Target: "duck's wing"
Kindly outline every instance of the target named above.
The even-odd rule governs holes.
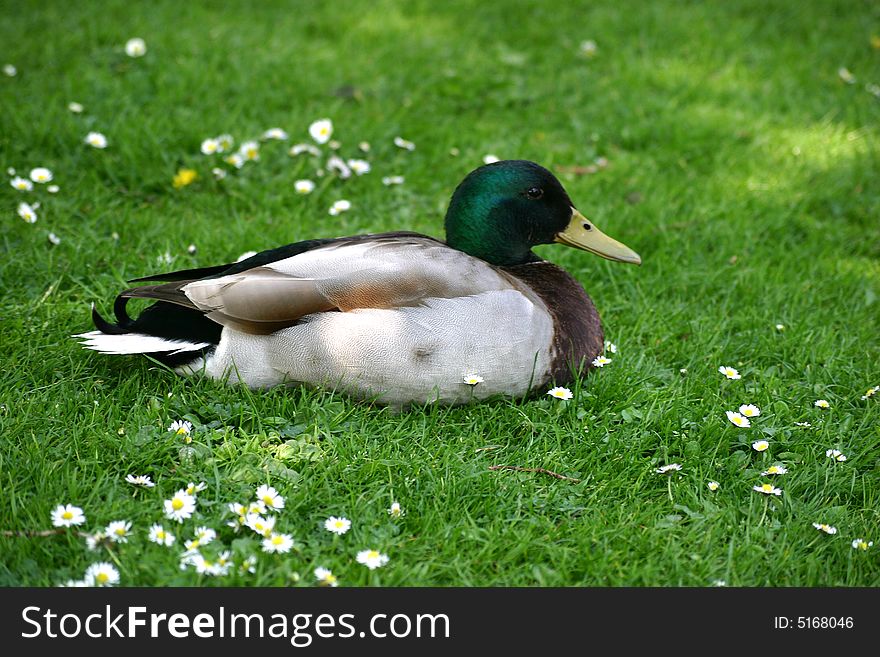
[[[125,295],[160,299],[200,310],[217,323],[250,333],[267,334],[294,324],[307,315],[329,311],[348,311],[360,308],[391,308],[418,305],[431,298],[453,298],[513,287],[510,278],[484,262],[453,249],[432,238],[415,234],[385,234],[330,241],[307,250],[261,264],[259,259],[238,263],[220,275],[189,281],[185,280],[126,291]]]

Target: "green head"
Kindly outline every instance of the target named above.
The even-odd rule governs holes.
[[[639,264],[641,259],[635,252],[603,234],[577,210],[559,181],[546,169],[533,162],[521,160],[507,160],[483,166],[470,173],[455,190],[445,218],[447,245],[497,266],[512,266],[538,260],[532,249],[535,245],[559,242],[593,252],[604,257]]]

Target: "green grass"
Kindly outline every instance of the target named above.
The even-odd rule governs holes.
[[[880,549],[853,551],[852,538],[880,539],[880,397],[859,399],[880,377],[877,319],[880,312],[880,169],[877,156],[879,103],[864,83],[880,84],[880,54],[868,40],[880,31],[880,12],[872,2],[509,2],[261,3],[222,10],[208,2],[3,3],[2,58],[18,67],[16,78],[0,77],[0,167],[48,166],[62,191],[22,193],[3,183],[0,421],[0,584],[51,586],[79,576],[95,560],[115,561],[126,585],[222,584],[311,585],[314,566],[330,567],[344,585],[707,585],[718,578],[737,586],[880,586]],[[567,403],[541,398],[392,413],[325,390],[282,389],[258,392],[179,378],[144,358],[110,358],[82,351],[69,335],[90,329],[89,302],[106,312],[125,280],[163,269],[156,258],[168,250],[177,269],[226,262],[244,252],[308,238],[403,229],[441,236],[443,211],[455,184],[487,154],[536,160],[556,172],[606,156],[611,164],[593,175],[559,175],[582,212],[643,255],[642,268],[619,265],[559,246],[539,250],[580,279],[600,310],[608,337],[621,348],[611,365],[585,378]],[[227,131],[240,142],[279,125],[304,142],[310,121],[331,116],[345,156],[355,157],[359,140],[371,142],[372,173],[346,182],[323,178],[311,196],[295,196],[291,182],[312,172],[305,159],[289,159],[284,143],[267,143],[261,160],[215,183],[199,143]],[[248,500],[259,483],[272,483],[288,500],[277,527],[295,537],[298,550],[284,556],[261,554],[257,539],[224,528],[226,503]],[[212,580],[178,569],[179,547],[198,523],[214,527],[237,560],[258,553],[257,573]],[[51,508],[68,501],[84,508],[92,532],[117,519],[132,520],[136,531],[129,543],[91,554],[77,535],[19,536],[51,528]],[[171,550],[146,542],[147,528],[162,517],[162,501],[190,482],[206,481],[197,519],[174,527],[179,543]],[[754,493],[763,467],[785,462],[780,499]],[[751,402],[764,411],[749,430],[735,428],[723,414]],[[197,424],[191,451],[165,428],[181,416]],[[367,546],[389,554],[388,566],[371,572],[353,560]],[[327,515],[346,515],[355,525],[338,538],[321,528]],[[23,198],[41,202],[37,224],[24,224],[14,211]],[[126,58],[121,47],[132,35],[144,37],[150,52],[142,59]],[[537,473],[487,469],[495,464],[547,469],[581,480],[573,483]],[[197,183],[175,191],[171,179],[181,165],[199,170]],[[158,487],[137,491],[123,481],[126,473],[151,474]],[[93,128],[108,135],[110,147],[100,152],[81,143]],[[660,477],[653,469],[671,461],[684,465],[681,474]],[[581,40],[596,39],[600,52],[590,60],[578,51]],[[353,210],[334,218],[325,209],[344,196]],[[739,368],[743,379],[729,382],[716,371],[721,364]],[[396,134],[416,142],[412,154],[392,146]],[[405,186],[385,188],[380,178],[405,174]],[[385,510],[396,499],[407,515],[392,521]],[[838,526],[835,537],[815,531],[812,521]],[[823,454],[834,446],[849,459],[837,464]],[[837,76],[843,65],[858,78],[851,86]],[[772,445],[763,455],[749,448],[760,437]],[[82,116],[67,111],[70,100],[85,104]],[[812,407],[818,397],[831,401],[827,412]]]

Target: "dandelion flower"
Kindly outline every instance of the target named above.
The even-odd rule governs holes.
[[[483,164],[490,164],[495,163],[500,161],[499,157],[493,154],[486,154],[483,158]]]
[[[386,186],[396,185],[400,185],[405,182],[405,178],[403,176],[396,175],[392,176],[387,176],[382,178],[382,184]]]
[[[603,367],[607,364],[611,363],[613,360],[604,356],[600,355],[593,359],[592,365],[596,367]]]
[[[761,412],[757,406],[750,404],[744,404],[739,407],[739,411],[741,415],[748,418],[760,416]]]
[[[261,137],[265,140],[288,140],[288,133],[281,128],[275,127],[276,128],[271,128],[265,131]]]
[[[755,451],[762,452],[766,451],[769,447],[769,442],[765,440],[759,440],[753,443],[752,442],[752,447]]]
[[[129,57],[136,58],[144,56],[147,51],[145,41],[141,38],[136,37],[128,40],[125,45],[125,52]]]
[[[718,490],[720,486],[720,484],[716,481],[710,481],[706,484],[710,491],[714,492]]]
[[[315,184],[313,181],[306,179],[302,179],[295,181],[294,186],[295,191],[300,194],[308,194],[312,192],[315,188]]]
[[[741,379],[741,376],[738,371],[734,368],[727,366],[721,366],[718,371],[729,379],[734,380]]]
[[[669,472],[682,471],[682,466],[677,463],[666,464],[655,469],[655,473],[660,474],[665,474]]]
[[[52,513],[52,520],[53,526],[60,527],[67,527],[80,525],[84,523],[86,519],[82,509],[72,505],[68,504],[66,505],[60,505],[55,508]]]
[[[256,498],[264,504],[268,510],[276,511],[284,508],[285,504],[284,498],[272,487],[265,485],[261,485],[256,491]]]
[[[476,374],[468,374],[463,377],[463,383],[468,385],[475,386],[480,383],[484,382],[484,378]]]
[[[167,518],[181,523],[192,516],[195,510],[196,504],[196,498],[182,489],[177,491],[171,499],[164,502],[165,514]]]
[[[835,460],[839,462],[843,462],[847,460],[847,458],[840,450],[836,449],[827,449],[826,452],[826,456]]]
[[[84,580],[88,586],[106,587],[115,585],[119,583],[120,579],[118,570],[112,564],[105,562],[99,562],[89,566],[85,574]]]
[[[415,149],[415,144],[399,136],[396,136],[393,141],[395,146],[405,150],[412,151]]]
[[[188,421],[184,420],[174,420],[168,429],[169,432],[173,432],[179,435],[187,435],[191,433],[192,429],[192,423]]]
[[[217,139],[213,138],[208,138],[203,141],[200,146],[200,150],[203,154],[207,155],[211,155],[217,153],[220,149],[220,145]]]
[[[338,535],[342,535],[349,531],[352,522],[348,519],[343,517],[338,517],[330,516],[324,523],[324,528],[329,531]]]
[[[105,529],[105,531],[110,540],[115,543],[124,543],[128,542],[128,538],[131,534],[131,521],[111,521]]]
[[[140,486],[148,488],[154,487],[155,483],[151,481],[151,477],[148,475],[136,475],[130,474],[125,477],[126,482],[136,486]]]
[[[725,411],[726,415],[729,421],[738,427],[742,428],[746,428],[750,427],[750,423],[749,419],[737,412],[729,411]]]
[[[855,76],[845,67],[840,67],[837,72],[840,79],[844,82],[848,84],[855,84],[856,80]]]
[[[858,538],[853,540],[851,544],[853,549],[865,551],[873,546],[873,541],[867,541],[862,538]]]
[[[322,567],[317,567],[314,571],[314,575],[320,585],[325,586],[334,587],[338,586],[337,577],[333,575],[330,570]]]
[[[83,105],[77,102],[70,102],[68,105],[68,109],[70,112],[78,114],[83,112],[84,108]]]
[[[333,203],[328,212],[331,215],[336,216],[351,209],[351,205],[350,201],[342,199],[337,201]]]
[[[293,548],[293,541],[291,536],[287,534],[281,534],[273,533],[265,538],[262,543],[262,548],[264,552],[271,553],[287,553]]]
[[[273,532],[276,520],[275,517],[264,517],[261,515],[252,513],[247,515],[246,515],[244,524],[254,532],[263,536],[267,537]]]
[[[48,168],[42,167],[38,167],[31,170],[29,175],[31,180],[36,183],[42,184],[51,182],[53,178],[53,174]]]
[[[388,556],[372,549],[369,549],[358,552],[356,558],[357,562],[366,566],[371,570],[381,567],[387,564],[389,560]]]
[[[23,202],[19,204],[17,211],[18,215],[27,223],[35,223],[38,218],[34,207],[27,203]]]
[[[105,149],[108,144],[108,140],[102,133],[96,132],[89,132],[84,140],[86,144],[98,149]]]
[[[148,536],[148,540],[157,544],[169,547],[175,542],[176,538],[175,536],[169,533],[159,524],[153,524],[150,528]]]
[[[782,490],[773,486],[774,485],[766,483],[759,485],[753,487],[753,491],[754,490],[763,494],[781,496]]]
[[[555,387],[545,393],[555,398],[563,400],[568,400],[572,398],[573,394],[569,388],[563,387]]]
[[[33,188],[33,183],[28,179],[17,176],[10,180],[10,185],[15,189],[19,191],[31,191]]]
[[[836,534],[838,531],[836,527],[827,524],[817,523],[812,523],[812,526],[818,530],[822,531],[827,534],[832,535]]]
[[[370,172],[371,170],[371,166],[369,162],[365,160],[361,159],[349,159],[347,162],[348,166],[355,175],[360,176]]]
[[[17,74],[17,69],[14,65],[10,64],[5,64],[2,68],[3,73],[9,77],[15,77]]]
[[[198,178],[198,174],[196,170],[187,168],[181,168],[173,178],[172,182],[175,189],[180,189],[193,183]]]
[[[596,42],[593,40],[583,40],[580,45],[580,50],[583,54],[589,58],[593,57],[597,54],[598,48]]]
[[[399,502],[395,501],[391,505],[387,511],[389,515],[393,518],[400,518],[404,513]]]
[[[822,409],[826,409],[830,408],[830,405],[828,401],[823,399],[819,399],[814,402],[814,406]]]
[[[333,122],[328,118],[327,118],[314,121],[309,127],[308,131],[313,140],[319,144],[324,144],[329,141],[333,133]]]
[[[249,141],[242,144],[239,149],[239,154],[247,161],[258,161],[260,156],[259,152],[260,148],[259,143],[255,141]]]
[[[782,475],[787,473],[788,471],[786,467],[781,465],[772,465],[767,470],[762,472],[762,476],[778,475]]]

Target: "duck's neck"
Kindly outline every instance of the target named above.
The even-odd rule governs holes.
[[[540,260],[531,250],[530,238],[525,232],[531,222],[510,216],[513,208],[508,208],[506,203],[489,195],[469,196],[461,194],[455,196],[450,204],[445,221],[446,243],[451,247],[496,266],[510,267]]]

